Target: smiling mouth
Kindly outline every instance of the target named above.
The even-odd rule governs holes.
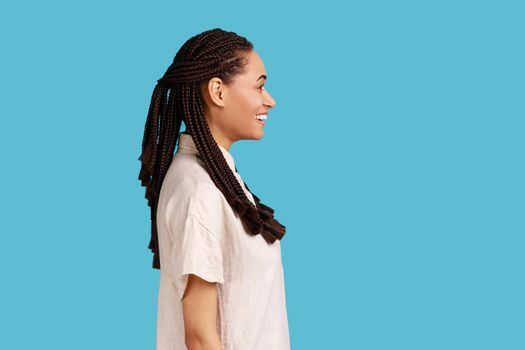
[[[267,114],[257,114],[259,115],[255,115],[255,119],[260,123],[264,125],[267,118]]]

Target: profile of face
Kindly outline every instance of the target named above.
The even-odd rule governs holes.
[[[226,85],[220,78],[214,77],[201,87],[202,95],[205,101],[205,116],[213,136],[219,145],[228,150],[233,142],[240,140],[260,140],[264,134],[264,124],[266,120],[261,121],[256,118],[257,115],[269,115],[268,110],[276,105],[275,101],[264,86],[266,79],[266,72],[263,61],[253,48],[249,53],[244,54],[247,61],[246,71],[236,76],[232,84]]]

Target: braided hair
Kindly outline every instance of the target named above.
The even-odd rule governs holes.
[[[226,161],[218,145],[212,135],[204,114],[204,101],[200,87],[214,77],[218,77],[227,85],[231,84],[236,75],[245,73],[246,63],[244,55],[253,49],[253,44],[245,38],[235,33],[216,28],[201,33],[188,39],[176,54],[172,63],[154,88],[146,121],[142,145],[142,152],[139,158],[141,162],[141,170],[138,178],[146,189],[145,197],[151,210],[151,237],[148,248],[153,252],[153,268],[160,269],[160,262],[156,218],[157,204],[162,183],[172,159],[175,146],[177,142],[182,120],[195,143],[206,170],[216,186],[223,194],[234,211],[238,214],[249,234],[254,235],[260,234],[270,245],[277,239],[281,240],[285,233],[285,227],[274,218],[274,209],[260,202],[259,198],[253,194],[245,183],[246,189],[252,194],[256,204],[250,201]]]

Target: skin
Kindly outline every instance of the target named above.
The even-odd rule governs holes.
[[[268,110],[276,105],[275,101],[264,87],[266,72],[263,61],[254,49],[245,55],[247,62],[246,71],[236,77],[231,85],[226,85],[220,78],[214,77],[201,86],[201,92],[205,102],[205,115],[212,134],[217,143],[228,151],[234,142],[240,140],[260,140],[264,134],[264,126],[255,119],[255,114],[268,114]],[[222,349],[217,329],[217,294],[216,283],[209,282],[191,273],[188,278],[188,283],[182,301],[186,345],[189,350],[210,349]]]
[[[264,86],[266,78],[260,76],[267,75],[263,61],[254,49],[245,55],[247,61],[246,72],[236,76],[231,85],[226,85],[220,78],[214,77],[201,87],[201,92],[205,102],[205,115],[212,134],[217,143],[228,151],[234,142],[240,140],[260,140],[264,134],[264,125],[255,119],[255,114],[269,114],[268,110],[276,105],[275,101]]]
[[[217,317],[217,296],[216,283],[209,282],[195,275],[189,273],[186,289],[182,299],[182,303],[185,332],[185,343],[188,350],[222,350],[220,338],[216,327]]]

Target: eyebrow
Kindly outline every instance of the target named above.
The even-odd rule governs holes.
[[[267,79],[267,76],[263,74],[264,75],[262,75],[256,80],[258,81],[262,78]]]

